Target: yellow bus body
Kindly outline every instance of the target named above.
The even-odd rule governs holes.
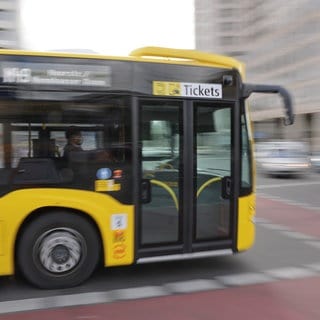
[[[73,211],[85,216],[95,224],[101,239],[103,250],[105,266],[129,265],[135,262],[135,209],[133,205],[124,205],[110,196],[95,192],[72,189],[50,188],[33,188],[13,191],[0,198],[0,275],[12,275],[15,271],[15,249],[19,234],[27,221],[41,214],[42,209],[59,208]],[[118,57],[95,55],[59,53],[29,52],[25,51],[1,50],[0,55],[14,55],[48,57],[57,57],[86,59],[115,60],[158,63],[163,64],[176,64],[198,66],[219,67],[227,69],[237,69],[243,80],[245,75],[244,65],[237,60],[227,57],[205,53],[194,50],[186,50],[148,47],[133,51],[128,57]],[[255,235],[254,217],[255,213],[255,191],[248,196],[240,197],[238,201],[238,217],[236,247],[238,251],[248,250],[254,243]],[[128,222],[126,229],[122,230],[119,237],[119,230],[112,230],[111,223],[111,217],[115,214],[127,214]]]
[[[48,188],[28,189],[15,191],[8,194],[0,199],[0,233],[1,237],[0,248],[0,275],[12,275],[14,272],[14,255],[16,242],[18,234],[26,220],[32,215],[41,214],[40,209],[59,208],[72,210],[84,214],[95,223],[101,237],[103,248],[105,266],[127,265],[133,263],[134,253],[134,208],[130,205],[124,205],[109,196],[87,191],[78,190]],[[111,229],[111,218],[113,214],[120,214],[127,214],[128,221],[127,228],[122,233],[121,239],[117,238],[119,231]]]
[[[244,197],[239,198],[238,205],[239,206],[238,213],[237,249],[239,252],[242,251],[247,250],[253,246],[255,238],[255,225],[254,221],[255,213],[255,204],[256,200],[255,198],[255,194],[252,193],[251,195]]]

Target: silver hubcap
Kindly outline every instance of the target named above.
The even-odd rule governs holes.
[[[86,249],[85,241],[81,234],[72,229],[62,228],[50,230],[39,237],[34,248],[36,252],[34,252],[39,258],[41,265],[48,271],[55,273],[61,273],[69,271],[77,266]]]

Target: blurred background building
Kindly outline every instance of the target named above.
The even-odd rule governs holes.
[[[282,85],[289,89],[293,95],[296,115],[296,123],[292,126],[284,127],[279,124],[279,119],[282,115],[281,100],[272,99],[265,95],[258,95],[251,100],[252,117],[255,122],[255,131],[274,138],[288,138],[309,141],[312,150],[320,149],[320,92],[319,88],[320,60],[320,0],[314,0],[227,0],[195,0],[195,29],[196,49],[230,55],[241,60],[246,63],[247,71],[247,82]]]
[[[204,51],[230,55],[246,63],[247,71],[247,82],[268,84],[269,83],[282,85],[289,89],[293,95],[296,115],[296,122],[293,126],[283,127],[280,121],[282,115],[281,100],[267,95],[255,95],[251,100],[252,118],[255,124],[255,130],[261,137],[280,138],[288,138],[310,142],[312,150],[320,149],[320,94],[318,76],[320,72],[320,0],[194,0],[195,14],[195,48]],[[20,30],[20,10],[21,0],[0,0],[0,48],[9,48],[18,49],[22,47],[20,39],[24,30]]]
[[[19,34],[19,25],[20,21],[19,16],[19,0],[0,0],[0,48],[4,49],[5,48],[16,49],[20,47]]]

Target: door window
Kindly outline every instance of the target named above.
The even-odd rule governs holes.
[[[247,123],[244,113],[241,117],[241,184],[240,195],[246,195],[251,193],[252,191],[252,169],[251,150],[248,132],[248,121]]]
[[[179,241],[181,237],[180,227],[181,223],[181,216],[179,215],[181,194],[182,191],[180,174],[181,166],[181,145],[180,141],[182,129],[182,125],[181,116],[182,110],[179,105],[163,103],[154,104],[143,103],[141,107],[140,128],[140,144],[142,147],[142,178],[150,180],[151,186],[151,202],[142,205],[141,224],[141,245],[172,243]]]
[[[230,212],[229,199],[223,199],[223,190],[224,182],[231,184],[231,109],[228,107],[220,107],[198,104],[195,108],[195,122],[196,174],[195,180],[196,188],[196,205],[194,233],[195,240],[208,240],[226,238],[230,237]]]

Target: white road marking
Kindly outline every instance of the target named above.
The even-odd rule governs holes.
[[[265,224],[260,224],[265,228],[272,230],[288,232],[292,230],[291,228],[283,225],[281,225],[270,223],[263,223]]]
[[[275,184],[261,185],[257,185],[256,189],[259,190],[271,189],[285,187],[292,187],[303,186],[320,185],[320,181],[311,181],[307,182],[300,182],[282,183]]]
[[[316,240],[318,241],[306,241],[306,245],[307,244],[315,248],[320,249],[320,240]]]
[[[52,308],[67,307],[103,303],[109,303],[118,301],[148,298],[155,297],[166,296],[177,293],[186,293],[190,292],[225,289],[226,287],[241,286],[260,284],[287,279],[294,279],[315,276],[319,276],[320,270],[320,262],[298,267],[290,267],[268,270],[261,272],[255,272],[234,274],[214,277],[211,279],[198,279],[164,284],[160,286],[148,286],[100,292],[94,292],[78,294],[64,295],[54,296],[50,297],[7,301],[0,302],[0,314],[27,311],[48,309]],[[85,319],[95,318],[89,315],[78,318]]]
[[[311,269],[317,272],[320,272],[320,263],[314,263],[310,264],[307,264],[305,265],[306,267]]]
[[[175,293],[184,293],[202,291],[220,289],[225,288],[225,286],[219,282],[214,280],[195,279],[197,280],[184,281],[169,283],[168,282],[165,286],[170,292]]]
[[[216,277],[219,281],[228,286],[239,286],[257,284],[265,283],[270,282],[275,280],[275,279],[265,274],[261,273],[241,273],[239,274],[235,274],[223,276]]]
[[[264,198],[271,200],[280,202],[286,204],[296,206],[302,207],[301,208],[310,210],[315,211],[318,213],[320,213],[320,207],[311,205],[307,203],[300,202],[294,201],[289,199],[281,198],[277,196],[272,195],[260,192],[257,192],[257,195]]]
[[[4,313],[8,313],[21,311],[25,311],[38,310],[52,308],[72,306],[86,305],[91,304],[112,302],[112,300],[109,292],[91,292],[89,293],[76,294],[68,295],[63,295],[55,296],[40,298],[26,299],[20,300],[6,301],[0,302],[0,314]]]
[[[114,290],[109,293],[114,297],[115,300],[127,300],[138,299],[156,297],[164,296],[169,294],[171,292],[168,292],[164,286],[145,286],[143,287],[139,287]]]
[[[282,231],[282,235],[283,234],[291,238],[299,240],[308,240],[307,244],[312,244],[308,242],[318,242],[319,244],[319,249],[320,247],[320,242],[317,241],[317,238],[309,235],[307,235],[303,233],[292,231]]]
[[[286,279],[296,279],[308,277],[315,276],[317,275],[316,271],[313,271],[306,268],[290,267],[283,267],[285,268],[274,269],[265,271],[265,273],[271,276],[272,277],[283,280]]]

